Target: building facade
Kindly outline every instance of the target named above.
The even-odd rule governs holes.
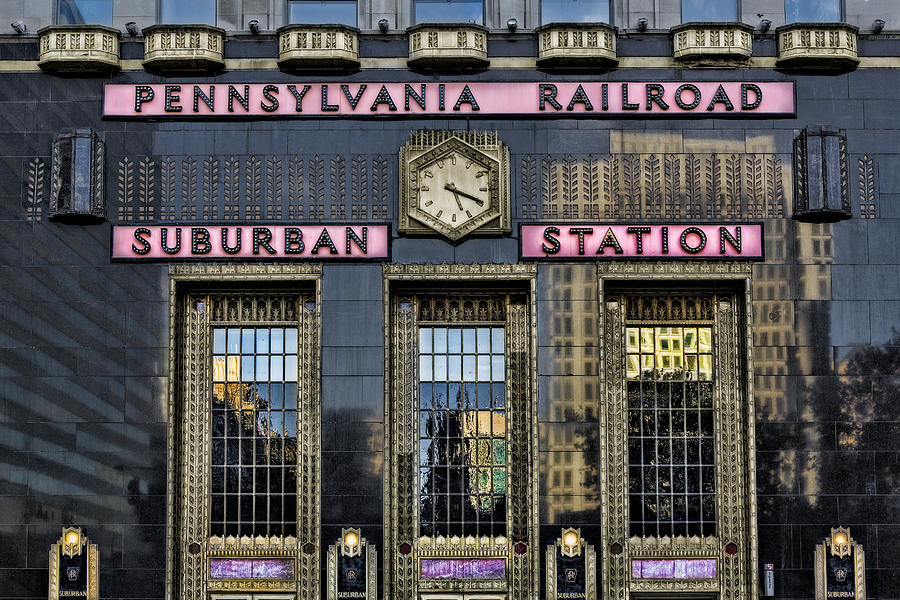
[[[233,600],[389,599],[474,600],[680,598],[900,598],[900,554],[893,550],[900,506],[900,257],[896,90],[900,85],[900,9],[893,0],[685,0],[215,1],[50,0],[2,3],[0,17],[13,26],[0,39],[0,236],[0,598],[56,597]]]

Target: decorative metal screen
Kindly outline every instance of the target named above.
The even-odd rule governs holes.
[[[505,354],[504,327],[420,327],[419,332],[419,535],[431,536],[506,535],[507,473]]]
[[[297,469],[298,331],[295,327],[213,327],[212,332],[212,363],[213,383],[211,449],[211,503],[210,534],[222,536],[296,535]]]
[[[716,534],[715,494],[716,490],[712,324],[697,323],[711,316],[711,301],[703,299],[671,298],[633,298],[628,300],[628,317],[644,323],[628,323],[625,329],[628,457],[629,534],[636,536],[708,536]],[[683,323],[662,324],[658,321],[675,318]]]

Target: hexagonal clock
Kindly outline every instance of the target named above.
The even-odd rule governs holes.
[[[470,234],[501,234],[509,231],[509,194],[508,149],[498,141],[496,133],[482,132],[422,131],[413,134],[408,144],[401,151],[400,232],[410,234],[439,233],[451,241],[456,241]]]

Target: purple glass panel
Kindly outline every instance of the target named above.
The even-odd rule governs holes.
[[[713,559],[661,559],[657,560],[632,560],[632,577],[636,579],[706,579],[715,578],[717,571],[717,561]]]
[[[210,579],[294,579],[294,567],[293,560],[285,559],[237,559],[224,558],[210,560]]]
[[[420,565],[420,576],[427,579],[501,579],[505,577],[506,563],[505,559],[422,559]]]

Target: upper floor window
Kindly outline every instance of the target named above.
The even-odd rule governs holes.
[[[541,22],[545,24],[557,22],[596,22],[609,23],[611,20],[609,0],[543,0],[541,4]]]
[[[416,23],[430,23],[451,22],[484,24],[484,5],[482,0],[414,0],[414,15]]]
[[[56,24],[87,24],[112,25],[112,0],[59,0],[57,9]]]
[[[839,22],[842,20],[840,0],[785,0],[785,17],[786,23],[803,22]]]
[[[341,24],[356,26],[357,22],[357,4],[355,0],[289,0],[288,5],[288,24]]]
[[[160,7],[160,22],[167,24],[216,24],[216,0],[161,0]]]
[[[683,23],[690,22],[726,22],[738,20],[738,15],[737,0],[682,0],[681,8],[682,16],[681,20]]]

